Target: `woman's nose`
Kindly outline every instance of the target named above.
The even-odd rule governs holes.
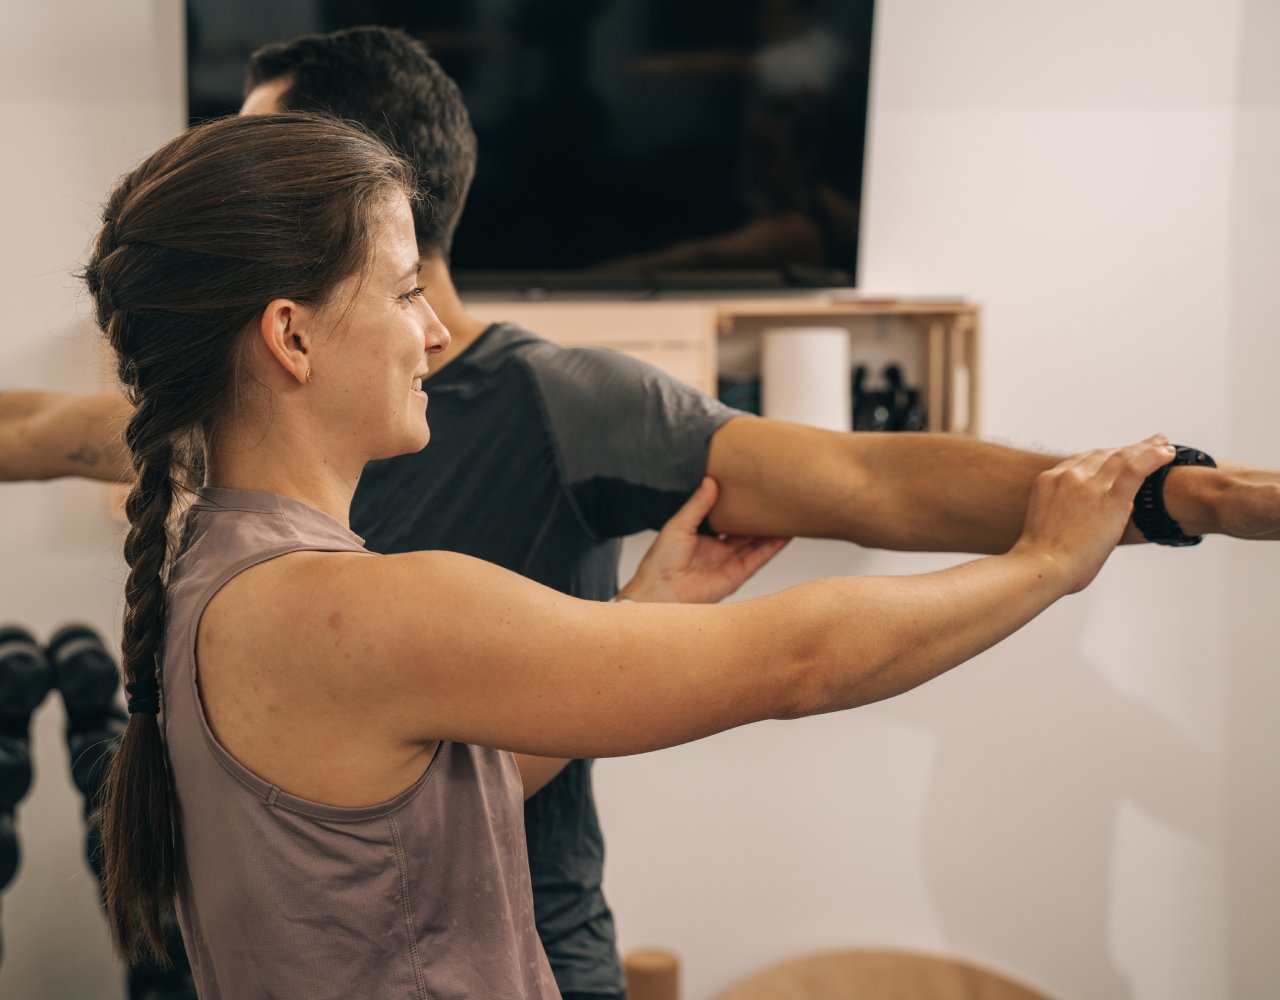
[[[429,316],[425,331],[424,350],[428,353],[440,353],[450,345],[451,336],[448,330],[428,305]]]

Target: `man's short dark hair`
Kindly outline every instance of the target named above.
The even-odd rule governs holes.
[[[475,171],[476,137],[456,83],[444,73],[423,44],[400,30],[377,27],[361,27],[324,34],[307,35],[265,46],[252,53],[246,73],[245,94],[261,84],[286,78],[292,81],[280,100],[287,110],[324,112],[362,124],[411,161],[417,169],[423,198],[413,208],[419,251],[425,255],[448,258],[456,226]]]

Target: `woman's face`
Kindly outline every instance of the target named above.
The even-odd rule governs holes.
[[[430,307],[418,283],[419,257],[408,199],[398,194],[375,224],[375,252],[371,265],[364,274],[345,280],[314,317],[319,326],[311,359],[313,380],[306,395],[327,427],[336,429],[343,444],[350,445],[356,459],[373,460],[421,450],[429,439],[422,379],[428,372],[428,356],[443,350],[449,344],[449,334]]]

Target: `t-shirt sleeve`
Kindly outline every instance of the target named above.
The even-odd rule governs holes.
[[[624,536],[646,528],[660,528],[697,487],[705,473],[712,434],[728,420],[747,415],[726,406],[646,363],[609,349],[552,347],[527,359],[554,439],[564,483],[587,527],[599,538]]]

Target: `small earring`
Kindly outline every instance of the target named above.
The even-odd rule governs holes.
[[[313,371],[311,367],[308,367],[306,374],[306,381],[310,384],[313,380]]]

